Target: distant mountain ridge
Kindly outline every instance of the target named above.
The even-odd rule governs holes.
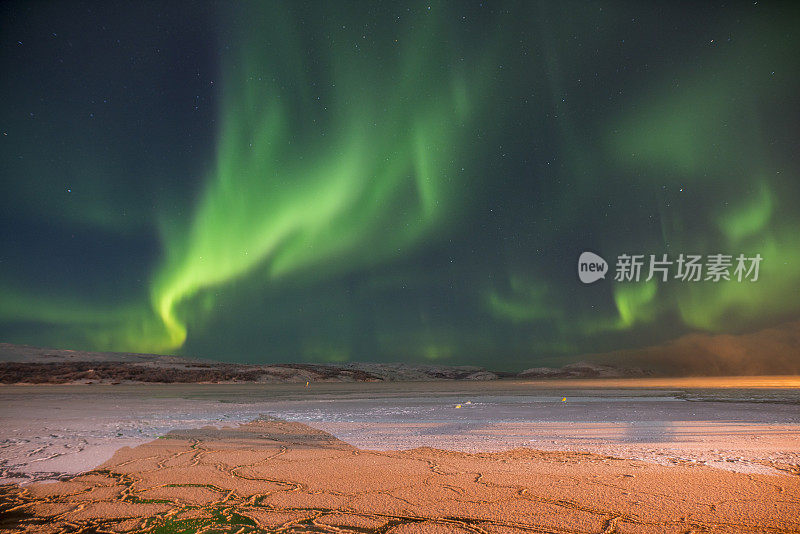
[[[494,372],[481,367],[433,365],[404,363],[369,363],[353,362],[338,364],[296,363],[272,364],[241,364],[167,355],[66,350],[0,343],[0,384],[31,383],[246,382],[259,383],[389,381],[464,380],[595,378],[628,378],[654,376],[717,376],[800,375],[800,321],[792,321],[753,332],[738,334],[691,333],[659,345],[577,356],[580,361],[559,368],[533,367],[518,373]]]
[[[417,381],[440,380],[494,380],[504,375],[473,366],[448,366],[396,363],[361,363],[357,362],[342,364],[293,363],[277,364],[240,364],[168,355],[80,351],[46,348],[0,343],[0,383],[7,384],[22,383],[51,384],[78,383],[219,383],[240,382],[263,383]]]
[[[550,378],[617,378],[640,377],[651,376],[653,373],[640,368],[625,368],[592,363],[581,361],[558,368],[540,367],[527,369],[519,373],[516,377],[523,378],[533,379]]]
[[[526,379],[643,376],[644,371],[624,369],[581,362],[560,368],[532,368],[519,374],[494,372],[475,366],[453,366],[401,363],[382,363],[354,362],[338,364],[300,363],[266,364],[239,364],[169,355],[81,351],[43,348],[5,343],[0,343],[0,384],[139,383],[238,383],[373,382],[451,380],[481,381],[514,378]]]

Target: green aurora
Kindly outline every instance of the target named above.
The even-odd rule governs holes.
[[[513,369],[568,360],[582,353],[650,345],[691,332],[745,332],[797,318],[800,307],[800,163],[798,159],[799,11],[787,5],[710,7],[532,3],[293,3],[209,5],[187,15],[180,7],[10,4],[2,8],[4,72],[2,115],[3,184],[0,331],[2,341],[82,349],[188,354],[237,361],[432,361]],[[614,259],[621,254],[760,254],[763,258],[758,282],[614,282]],[[585,287],[576,278],[576,259],[583,250],[595,250],[612,264],[606,280]]]

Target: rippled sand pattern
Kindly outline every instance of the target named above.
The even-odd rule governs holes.
[[[508,452],[470,454],[425,448],[387,452],[361,451],[325,433],[302,424],[273,420],[260,420],[234,428],[179,431],[135,448],[124,448],[98,469],[59,483],[4,487],[1,527],[8,532],[351,532],[355,533],[460,532],[644,533],[653,532],[800,532],[800,477],[736,474],[693,464],[664,466],[585,453],[516,449]]]

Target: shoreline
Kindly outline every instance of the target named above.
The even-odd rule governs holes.
[[[361,382],[354,381],[322,380],[309,382],[315,387],[340,385],[347,388],[356,385],[363,388],[378,387],[385,384],[435,385],[455,385],[488,383],[500,383],[507,385],[533,387],[539,389],[562,388],[585,388],[589,387],[622,389],[627,388],[647,388],[670,389],[691,388],[714,389],[796,389],[800,388],[800,375],[759,375],[753,376],[639,377],[609,378],[544,378],[534,379],[512,378],[500,378],[489,381],[470,381],[458,379],[402,380],[369,381]],[[150,386],[178,386],[199,385],[212,387],[238,385],[273,387],[305,388],[305,381],[287,382],[231,381],[199,382],[156,382],[124,381],[119,383],[74,381],[61,383],[26,382],[12,383],[0,383],[0,390],[24,387],[34,387],[51,388],[81,386],[113,387],[145,385]]]

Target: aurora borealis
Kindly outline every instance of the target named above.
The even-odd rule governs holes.
[[[726,334],[753,331],[797,319],[800,311],[800,100],[800,11],[790,3],[762,4],[645,5],[641,3],[487,2],[310,2],[178,4],[16,2],[1,6],[2,39],[0,309],[0,341],[77,349],[175,353],[246,362],[365,360],[480,364],[508,370],[561,362],[583,353],[627,349],[662,343],[690,333]],[[583,250],[595,251],[611,263],[619,254],[759,254],[764,258],[758,282],[615,282],[612,276],[587,287],[575,277],[575,262]]]

